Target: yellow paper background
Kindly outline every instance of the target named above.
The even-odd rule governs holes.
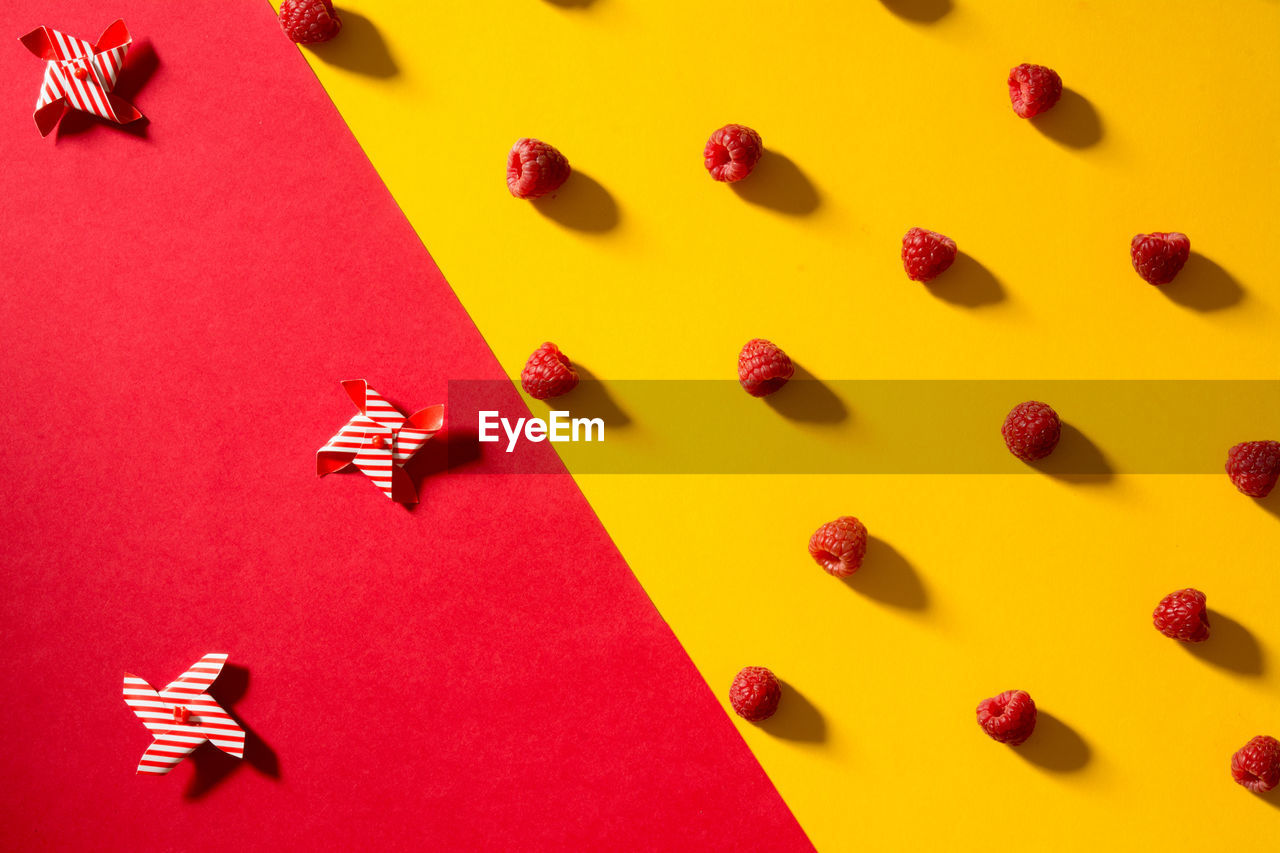
[[[349,1],[342,37],[305,54],[509,374],[545,339],[603,380],[732,378],[737,350],[751,336],[772,338],[818,379],[1280,378],[1276,227],[1280,3],[1264,0],[1218,4],[1192,0],[888,0],[704,3],[622,0],[447,3]],[[769,665],[788,685],[780,715],[762,727],[734,721],[819,849],[978,849],[1007,843],[1028,849],[1264,848],[1280,829],[1280,796],[1256,797],[1230,781],[1229,755],[1256,733],[1280,735],[1279,500],[1249,501],[1220,476],[1102,476],[1081,481],[1036,474],[969,476],[591,476],[577,480],[639,578],[721,700],[741,665]],[[576,169],[558,198],[532,204],[511,199],[504,185],[505,152],[521,135],[555,143]],[[757,128],[771,154],[739,189],[712,183],[701,165],[701,146],[713,129],[735,120]],[[808,560],[804,542],[819,522],[858,514],[875,537],[862,572],[842,583]],[[978,699],[1012,687],[1029,689],[1044,712],[1038,733],[1019,751],[987,740],[972,719]],[[1162,594],[1190,584],[1205,590],[1216,619],[1214,638],[1195,653],[1156,634],[1148,614]],[[1147,230],[1185,230],[1198,256],[1165,292],[1142,283],[1128,264],[1129,237]],[[930,289],[905,280],[898,256],[901,233],[914,224],[952,235],[966,256]],[[852,399],[837,421],[789,419],[765,403],[748,408],[740,430],[831,443],[866,440]],[[1056,110],[1029,123],[1012,115],[1003,79],[1023,60],[1054,66],[1070,90]],[[661,440],[621,398],[627,421],[607,436],[640,452]],[[1184,422],[1134,423],[1134,431],[1194,429],[1199,416]],[[1237,439],[1275,438],[1246,415]],[[947,412],[936,412],[937,441],[947,442]],[[652,708],[653,725],[680,708]]]

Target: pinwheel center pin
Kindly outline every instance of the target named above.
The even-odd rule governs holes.
[[[175,706],[173,709],[173,718],[175,722],[181,725],[185,725],[189,722],[191,714],[188,708],[181,706]]]
[[[88,78],[88,68],[84,65],[78,65],[75,69],[73,73],[77,79],[84,80]]]
[[[385,449],[388,445],[386,438],[382,435],[379,434],[374,436],[371,442],[371,446],[375,449]]]

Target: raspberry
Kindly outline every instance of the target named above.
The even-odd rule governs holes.
[[[831,575],[842,578],[851,575],[859,569],[865,554],[867,543],[867,529],[856,517],[844,516],[818,527],[810,538],[808,548],[811,557]]]
[[[546,342],[530,356],[521,374],[521,387],[533,398],[542,400],[563,395],[572,390],[579,383],[579,378],[570,361],[554,343]]]
[[[763,397],[775,392],[785,384],[794,374],[794,367],[787,354],[770,341],[758,338],[748,341],[738,356],[738,374],[740,383],[745,390],[754,397]]]
[[[763,153],[761,137],[756,131],[743,125],[729,124],[714,132],[703,149],[705,166],[715,180],[723,182],[735,182],[748,177]]]
[[[1171,282],[1177,275],[1188,259],[1190,250],[1190,241],[1186,235],[1178,232],[1154,232],[1149,234],[1138,234],[1131,240],[1131,259],[1133,267],[1144,280],[1153,285],[1162,285]]]
[[[1187,588],[1169,594],[1160,601],[1153,613],[1154,628],[1167,637],[1193,643],[1204,642],[1209,636],[1210,625],[1206,605],[1206,594],[1192,588]]]
[[[1008,448],[1013,455],[1026,462],[1036,461],[1051,454],[1059,441],[1061,426],[1059,417],[1049,405],[1034,401],[1019,403],[1012,409],[1006,418],[1002,427],[1002,434]]]
[[[1256,736],[1232,756],[1231,769],[1232,775],[1236,782],[1254,792],[1268,792],[1280,783],[1280,742],[1270,736]]]
[[[568,161],[557,149],[543,142],[528,138],[521,138],[514,145],[508,155],[507,172],[507,185],[512,195],[521,199],[535,199],[557,190],[568,178],[571,170]]]
[[[1024,63],[1011,69],[1008,78],[1009,93],[1014,111],[1021,118],[1030,118],[1048,110],[1056,104],[1062,94],[1062,82],[1060,76],[1053,70],[1044,66],[1034,65]]]
[[[912,227],[905,235],[902,242],[901,257],[908,276],[912,281],[923,282],[931,281],[950,267],[956,258],[957,250],[955,241],[941,234],[916,227]]]
[[[307,44],[327,41],[337,35],[341,27],[341,20],[335,12],[331,0],[285,0],[281,4],[279,14],[280,25],[287,36],[294,42],[300,44]]]
[[[1252,441],[1238,444],[1230,449],[1225,468],[1231,480],[1240,492],[1255,498],[1265,498],[1272,490],[1280,476],[1280,441]]]
[[[995,697],[983,700],[977,707],[977,720],[979,724],[988,735],[999,742],[1015,746],[1023,743],[1029,738],[1035,728],[1037,713],[1034,701],[1024,690],[1006,691]]]
[[[752,722],[760,722],[769,718],[775,713],[781,696],[781,687],[777,678],[769,669],[762,667],[746,667],[737,674],[730,688],[730,703],[738,715]]]

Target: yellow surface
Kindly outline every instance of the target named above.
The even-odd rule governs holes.
[[[797,3],[580,0],[463,3],[351,2],[343,36],[307,57],[510,375],[546,339],[603,379],[732,378],[737,349],[751,336],[772,338],[818,378],[1280,378],[1277,263],[1280,3],[1149,0],[870,0]],[[1253,734],[1280,734],[1279,500],[1254,504],[1218,476],[1103,476],[1081,481],[1036,474],[971,476],[578,476],[581,486],[651,596],[719,696],[741,665],[767,664],[789,685],[779,717],[761,728],[734,720],[819,849],[972,849],[1010,843],[1029,849],[1255,848],[1280,830],[1280,797],[1259,798],[1231,783],[1228,757]],[[521,135],[555,143],[576,169],[558,198],[533,204],[513,200],[504,189],[505,152]],[[817,524],[847,512],[862,517],[876,538],[862,572],[844,583],[810,563],[804,541]],[[701,145],[716,127],[735,120],[757,128],[771,154],[739,189],[712,183],[701,166]],[[972,720],[977,700],[1013,686],[1030,690],[1046,716],[1021,751],[990,742]],[[1151,629],[1148,614],[1162,594],[1189,584],[1207,591],[1216,635],[1194,654]],[[1164,293],[1139,281],[1128,264],[1129,237],[1147,230],[1185,230],[1198,256]],[[792,419],[766,404],[745,407],[740,430],[832,443],[867,440],[855,399],[844,418]],[[951,235],[967,255],[931,289],[906,281],[897,255],[902,232],[915,224]],[[1011,114],[1003,78],[1022,60],[1054,66],[1070,91],[1054,112],[1028,123]],[[608,435],[637,449],[668,440],[621,398],[629,422]],[[1239,440],[1267,437],[1242,407]],[[1185,425],[1166,421],[1133,428],[1168,433]]]

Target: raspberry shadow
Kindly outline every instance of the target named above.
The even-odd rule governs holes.
[[[1280,809],[1280,786],[1264,793],[1256,793],[1253,795],[1274,808]]]
[[[777,710],[773,716],[762,722],[760,726],[774,736],[796,741],[818,743],[824,742],[827,737],[827,724],[822,714],[810,700],[789,682],[779,679],[781,687],[781,696]]]
[[[1013,750],[1024,759],[1046,770],[1056,772],[1075,772],[1083,769],[1092,758],[1092,749],[1079,733],[1064,722],[1041,708],[1037,708],[1037,717],[1035,729],[1027,741]]]
[[[923,285],[931,295],[955,305],[972,308],[996,304],[1005,300],[1006,294],[1000,280],[975,258],[961,250],[950,268],[933,280]]]
[[[1163,295],[1173,302],[1195,311],[1208,312],[1229,308],[1241,302],[1245,296],[1245,292],[1238,280],[1216,262],[1193,250],[1186,264],[1174,280],[1158,288]]]
[[[1060,441],[1053,452],[1043,459],[1028,463],[1030,467],[1055,478],[1068,482],[1099,485],[1110,483],[1116,475],[1111,464],[1100,448],[1077,428],[1064,421],[1061,425]]]
[[[929,608],[929,596],[928,591],[919,573],[909,561],[888,542],[874,535],[868,535],[867,551],[860,569],[842,580],[848,587],[861,594],[884,604],[905,610],[924,611]]]
[[[1265,654],[1260,643],[1244,625],[1211,608],[1208,612],[1210,631],[1208,640],[1200,643],[1179,643],[1192,655],[1217,667],[1246,676],[1262,676],[1265,670]]]
[[[306,47],[328,64],[375,78],[390,78],[399,74],[399,68],[385,40],[374,24],[368,18],[347,8],[337,7],[335,11],[342,23],[339,33],[330,41],[311,44]]]
[[[1062,145],[1079,149],[1094,146],[1102,140],[1104,134],[1102,121],[1097,111],[1090,102],[1077,92],[1064,86],[1060,99],[1052,108],[1030,119],[1031,123],[1042,133]]]
[[[952,0],[881,0],[882,4],[890,11],[897,16],[904,19],[920,23],[933,23],[944,17],[952,11]]]
[[[608,428],[622,428],[631,424],[631,418],[623,408],[617,403],[605,384],[581,363],[575,363],[574,367],[578,374],[580,380],[577,386],[561,399],[564,408],[568,408],[576,417],[601,418]]]
[[[729,185],[739,197],[753,204],[771,209],[784,214],[799,216],[811,214],[819,208],[822,200],[818,189],[795,162],[780,152],[766,147],[759,162],[748,177]]]
[[[836,424],[846,421],[850,412],[844,402],[833,390],[800,364],[793,360],[794,374],[779,390],[765,397],[765,401],[774,411],[791,420],[807,422]]]
[[[1254,502],[1265,511],[1269,513],[1274,517],[1280,520],[1280,488],[1276,488],[1268,497],[1259,499],[1254,499]]]
[[[571,175],[555,193],[532,200],[532,204],[542,215],[574,230],[589,233],[604,233],[616,228],[620,220],[619,206],[606,188],[593,178],[576,167],[572,167]]]

